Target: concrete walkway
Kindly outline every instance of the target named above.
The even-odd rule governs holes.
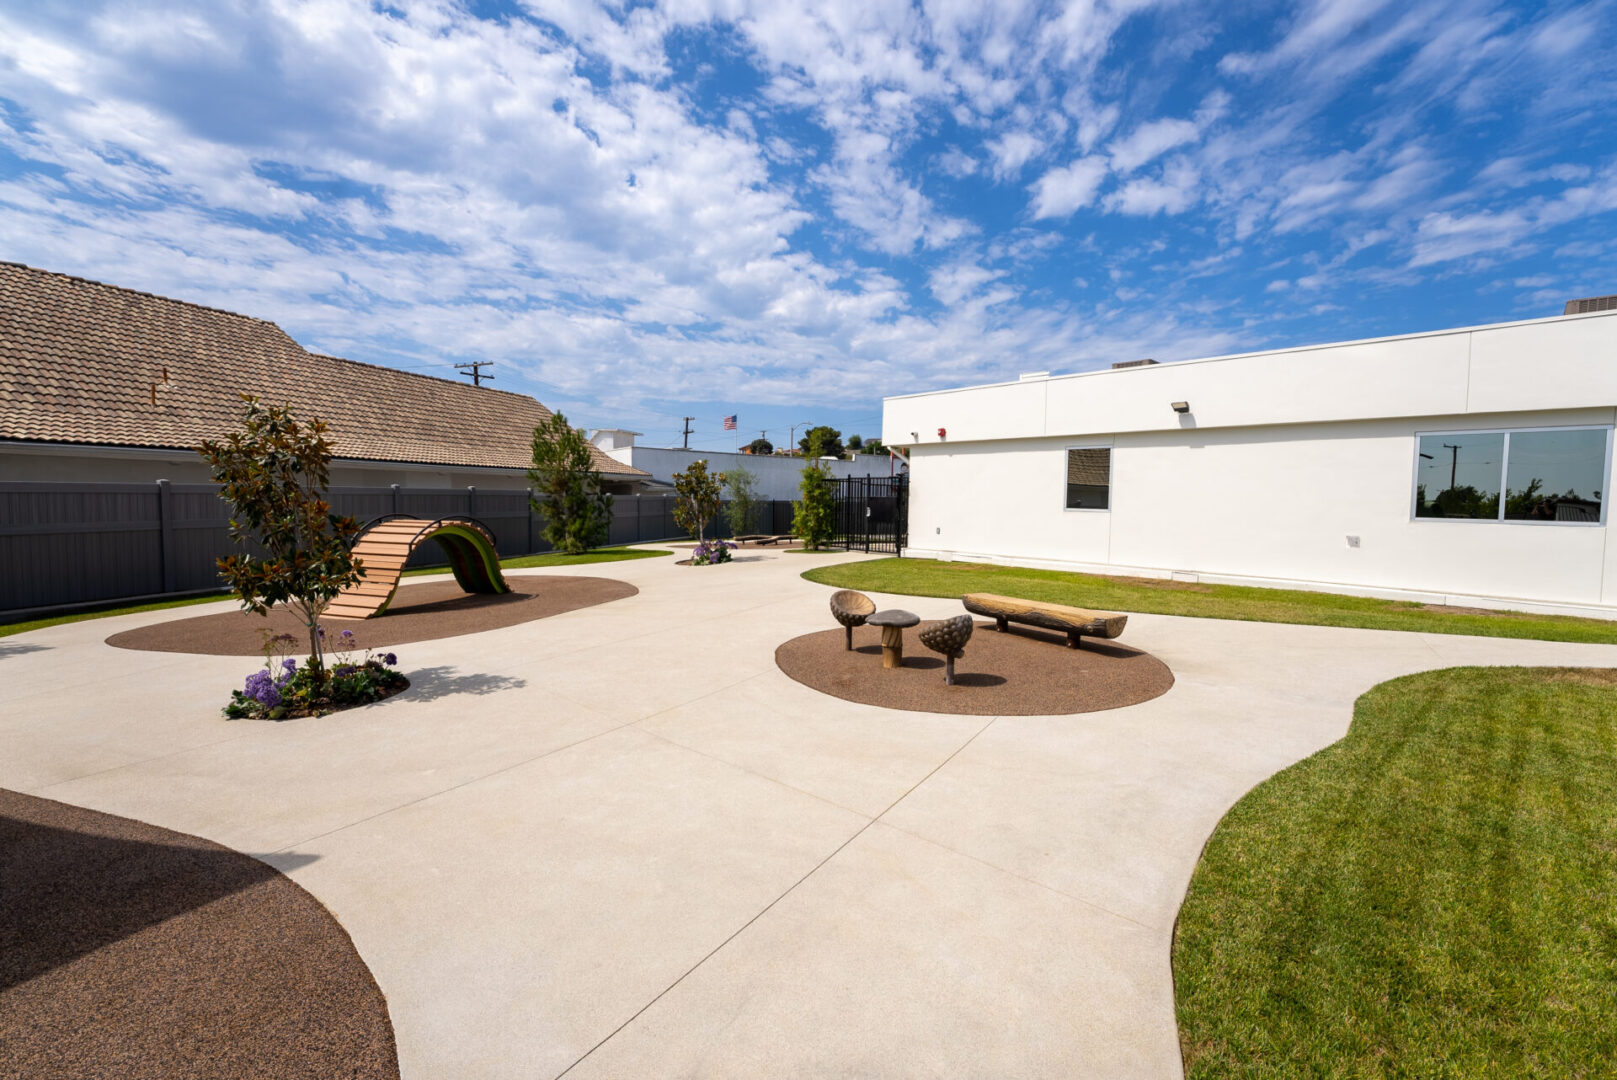
[[[1135,615],[1124,640],[1164,659],[1178,680],[1164,697],[1126,709],[1068,717],[960,717],[881,710],[823,696],[785,678],[772,663],[777,643],[831,625],[826,590],[797,576],[825,557],[753,551],[729,568],[689,569],[664,558],[578,568],[638,585],[639,596],[517,627],[396,649],[415,686],[403,697],[337,716],[279,724],[219,719],[221,700],[255,665],[252,659],[127,652],[101,644],[113,631],[226,608],[213,605],[73,624],[0,640],[7,706],[0,722],[0,785],[204,836],[277,864],[325,903],[346,926],[389,1000],[405,1077],[1177,1077],[1180,1072],[1168,955],[1174,918],[1202,845],[1227,808],[1259,780],[1342,737],[1359,693],[1396,675],[1459,664],[1617,665],[1617,648]],[[959,613],[958,601],[879,597],[929,618]]]

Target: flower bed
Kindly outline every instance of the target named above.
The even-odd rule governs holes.
[[[690,561],[690,565],[714,565],[731,561],[731,551],[739,545],[726,541],[716,539],[701,541],[695,546],[693,556]]]
[[[379,654],[370,649],[361,653],[353,632],[345,629],[339,636],[331,655],[334,661],[329,667],[306,661],[301,665],[283,652],[298,642],[289,634],[265,635],[265,666],[247,677],[243,689],[232,691],[231,700],[223,709],[224,717],[277,720],[323,715],[381,700],[409,687],[408,679],[395,669],[398,660],[394,653]]]

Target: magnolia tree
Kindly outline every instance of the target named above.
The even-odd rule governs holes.
[[[585,435],[570,425],[564,415],[556,413],[535,428],[532,444],[533,466],[527,474],[535,493],[531,500],[533,507],[546,520],[543,535],[554,549],[565,554],[579,554],[605,542],[611,518],[612,496],[604,490],[600,475],[596,472]]]
[[[721,501],[721,485],[724,481],[724,473],[709,473],[706,459],[695,460],[686,470],[673,474],[673,480],[677,497],[673,511],[676,525],[700,542],[704,541],[705,526],[718,512]]]
[[[350,548],[360,526],[353,518],[334,514],[324,497],[332,454],[325,423],[316,418],[300,423],[285,406],[269,406],[245,394],[241,428],[220,440],[203,440],[197,451],[211,466],[213,480],[221,485],[221,496],[234,508],[229,531],[237,544],[255,541],[265,554],[235,554],[218,559],[219,574],[236,592],[244,609],[262,615],[276,604],[285,604],[298,613],[307,630],[311,665],[318,671],[324,666],[319,619],[333,598],[364,575]]]

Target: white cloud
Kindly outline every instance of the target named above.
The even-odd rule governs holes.
[[[993,156],[993,175],[996,180],[1012,179],[1021,173],[1024,166],[1042,147],[1042,141],[1027,131],[1011,131],[997,138],[989,140],[984,144]]]
[[[372,5],[313,1],[250,7],[143,0],[143,6],[61,11],[49,5],[11,5],[0,17],[0,145],[16,160],[0,183],[0,240],[5,256],[276,318],[312,346],[374,359],[494,356],[566,399],[628,412],[716,377],[759,401],[837,400],[955,376],[976,381],[998,365],[1066,367],[1134,339],[1159,351],[1259,316],[1267,302],[1213,304],[1207,290],[1250,295],[1281,272],[1316,293],[1406,256],[1413,267],[1533,248],[1548,230],[1605,212],[1617,176],[1575,162],[1612,94],[1611,64],[1578,38],[1568,12],[1514,16],[1483,0],[1309,1],[1283,20],[1271,48],[1225,60],[1227,78],[1182,70],[1183,56],[1229,38],[1212,23],[1179,26],[1169,43],[1121,55],[1119,30],[1154,5],[1118,0],[1047,6],[1028,0],[832,0],[808,7],[749,0],[677,0],[633,5],[523,0],[540,22],[475,18],[458,0]],[[1201,328],[1133,319],[1125,297],[1158,295],[1198,273]],[[1488,120],[1489,149],[1503,160],[1475,178],[1472,117],[1534,109],[1531,131]],[[985,179],[1027,184],[1029,214],[1006,226],[1003,192],[984,203]],[[1612,249],[1562,232],[1551,243],[1591,260]],[[1383,265],[1347,264],[1374,235]],[[1135,218],[1107,220],[1086,238],[1084,208]],[[1157,114],[1198,94],[1186,119]],[[1379,89],[1347,78],[1374,65]],[[704,34],[716,44],[707,59],[689,45]],[[1354,123],[1336,118],[1352,87]],[[1163,17],[1197,22],[1181,5]]]
[[[1125,214],[1147,216],[1163,213],[1171,215],[1181,213],[1200,200],[1198,190],[1201,178],[1198,170],[1186,160],[1181,158],[1169,163],[1164,169],[1160,178],[1134,178],[1106,198],[1106,209]]]
[[[979,167],[979,163],[975,158],[956,147],[951,147],[936,159],[937,167],[946,174],[957,179],[973,175]]]
[[[1199,136],[1199,127],[1189,120],[1167,118],[1154,121],[1141,125],[1126,137],[1113,143],[1109,150],[1112,167],[1121,174],[1129,173],[1171,149],[1195,141]]]
[[[1032,212],[1035,219],[1070,216],[1079,209],[1091,204],[1108,172],[1107,160],[1099,156],[1089,156],[1075,161],[1064,167],[1052,168],[1030,186],[1033,196]]]

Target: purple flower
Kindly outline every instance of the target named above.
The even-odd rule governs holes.
[[[397,659],[396,654],[389,652],[383,658],[384,664],[388,666],[395,666],[397,663]]]
[[[352,631],[346,629],[342,631],[340,636],[344,639],[350,639],[354,636]]]
[[[273,709],[281,703],[279,688],[267,670],[258,670],[246,678],[244,689],[244,696],[261,704],[266,708]]]
[[[289,677],[295,672],[297,665],[295,660],[291,658],[284,658],[281,665],[284,673],[284,677]]]

